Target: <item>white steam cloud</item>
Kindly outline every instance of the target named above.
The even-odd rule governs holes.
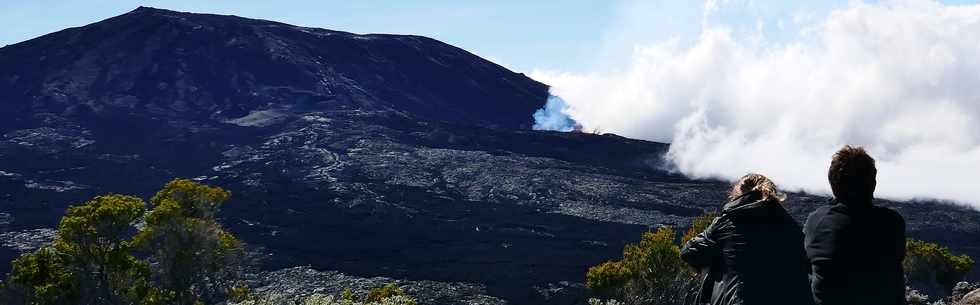
[[[577,124],[567,113],[569,107],[565,101],[558,97],[554,96],[549,96],[544,107],[536,111],[533,115],[535,122],[532,128],[535,130],[546,130],[567,132],[572,131],[576,128]]]
[[[630,66],[622,71],[579,74],[537,70],[531,76],[552,86],[552,93],[565,99],[570,106],[564,111],[589,130],[598,128],[625,136],[672,143],[668,157],[680,172],[692,177],[734,179],[748,172],[766,173],[785,189],[830,193],[825,174],[832,154],[844,144],[864,145],[879,163],[878,196],[895,199],[936,198],[980,205],[980,59],[980,5],[954,6],[928,1],[909,1],[878,4],[854,3],[832,12],[782,41],[769,41],[763,34],[740,36],[724,25],[705,25],[696,41],[684,45],[676,39],[635,49]]]

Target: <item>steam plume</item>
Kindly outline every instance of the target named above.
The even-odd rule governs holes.
[[[567,114],[589,129],[601,126],[604,130],[626,136],[672,143],[668,158],[678,170],[691,177],[734,179],[750,171],[770,175],[782,188],[829,193],[825,172],[833,152],[844,144],[864,145],[879,162],[878,196],[899,199],[922,197],[953,200],[980,206],[980,74],[980,5],[956,6],[927,1],[908,1],[877,4],[854,3],[831,13],[783,41],[768,41],[764,35],[739,36],[726,25],[705,25],[695,42],[683,46],[677,39],[636,48],[629,67],[621,72],[576,74],[551,71],[535,71],[532,76],[552,86],[552,93],[568,100]]]
[[[544,130],[561,131],[565,132],[572,131],[576,128],[577,124],[569,115],[565,113],[569,107],[565,101],[556,96],[549,96],[544,107],[536,111],[533,115],[535,122],[532,128],[535,130]]]

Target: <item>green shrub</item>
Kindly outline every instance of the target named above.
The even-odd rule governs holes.
[[[933,243],[912,239],[908,239],[906,243],[906,256],[903,265],[907,279],[913,283],[928,286],[934,284],[940,285],[946,292],[950,291],[958,282],[962,281],[965,276],[973,267],[975,263],[973,259],[966,255],[952,255],[948,248]]]
[[[133,229],[133,223],[145,213],[145,203],[141,199],[130,196],[110,194],[111,195],[97,196],[81,205],[70,207],[60,222],[53,248],[64,258],[64,268],[75,274],[85,302],[104,303],[128,303],[141,300],[140,291],[130,290],[145,281],[146,265],[131,254],[131,244],[127,239]]]
[[[13,262],[10,281],[25,294],[27,302],[37,304],[72,302],[83,303],[154,303],[143,299],[155,293],[146,283],[147,272],[146,265],[131,254],[131,244],[127,239],[133,229],[132,224],[145,212],[145,205],[141,199],[129,196],[111,194],[96,197],[80,205],[70,207],[60,222],[58,231],[52,246],[42,248],[32,253],[26,253]]]
[[[680,258],[680,249],[675,242],[675,233],[669,228],[664,227],[652,232],[645,232],[638,244],[625,245],[622,260],[616,261],[609,261],[589,269],[586,275],[586,285],[600,295],[622,300],[626,304],[682,304],[693,281],[694,275]]]
[[[598,294],[603,296],[612,297],[621,295],[623,290],[628,282],[634,277],[634,272],[630,269],[621,261],[608,261],[596,266],[589,268],[586,275],[586,285]]]
[[[220,204],[231,195],[226,191],[187,180],[177,179],[168,184],[150,200],[155,209],[146,214],[146,204],[140,198],[113,194],[95,197],[83,204],[70,207],[61,221],[53,245],[23,255],[13,262],[9,280],[11,288],[30,304],[196,304],[202,302],[217,303],[216,297],[226,298],[241,278],[237,272],[244,251],[241,243],[233,236],[223,230],[214,217]],[[145,216],[146,224],[138,232],[134,223]],[[138,259],[134,254],[139,250],[146,252],[145,259]]]
[[[390,299],[394,297],[408,297],[401,289],[397,287],[393,284],[388,284],[382,287],[371,289],[368,293],[364,300],[364,303],[379,303],[386,299]],[[409,305],[415,305],[414,299]]]
[[[596,295],[614,299],[605,301],[593,299],[589,303],[605,304],[684,304],[689,296],[695,295],[693,291],[698,288],[700,274],[688,266],[680,257],[680,247],[675,242],[675,235],[672,229],[664,227],[652,232],[643,233],[639,244],[630,244],[624,247],[623,258],[617,261],[608,261],[590,268],[586,274],[586,284]],[[681,245],[706,229],[716,219],[717,213],[709,212],[694,219],[691,226],[681,238]]]
[[[65,265],[63,257],[51,247],[43,247],[34,252],[23,254],[12,262],[12,273],[9,279],[11,283],[26,291],[25,301],[29,304],[64,304],[77,303],[79,299],[78,281]]]
[[[146,215],[146,225],[133,239],[134,246],[148,255],[148,261],[152,263],[153,280],[162,289],[174,293],[174,304],[193,304],[198,301],[214,303],[229,297],[239,284],[244,258],[244,245],[232,235],[224,230],[216,218],[219,207],[230,198],[230,193],[220,188],[208,186],[184,179],[174,179],[150,199],[150,204],[155,208]]]

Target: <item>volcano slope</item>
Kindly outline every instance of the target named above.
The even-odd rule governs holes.
[[[662,157],[668,145],[607,135],[530,131],[531,115],[548,97],[547,86],[439,41],[417,36],[361,35],[230,16],[185,13],[141,7],[121,16],[0,48],[0,107],[6,110],[0,128],[0,255],[5,271],[11,258],[48,240],[66,206],[108,192],[147,196],[174,177],[188,177],[232,190],[234,196],[221,215],[224,224],[249,244],[263,249],[262,267],[279,278],[299,274],[324,281],[347,277],[332,275],[316,276],[286,267],[303,266],[365,278],[379,276],[403,280],[463,283],[476,290],[512,304],[580,303],[585,294],[582,284],[587,267],[618,256],[624,244],[637,240],[641,232],[660,226],[686,227],[692,217],[716,208],[724,199],[725,183],[693,180],[665,171]],[[901,211],[908,219],[910,236],[949,244],[954,250],[980,257],[980,212],[952,205],[927,202],[880,202]],[[827,199],[805,194],[791,194],[788,207],[799,219]],[[420,296],[424,304],[452,304],[444,297]]]

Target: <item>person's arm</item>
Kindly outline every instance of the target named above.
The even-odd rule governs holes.
[[[894,238],[893,245],[894,265],[895,269],[892,269],[895,273],[891,279],[890,289],[893,300],[892,304],[904,304],[905,298],[906,282],[903,263],[906,253],[906,224],[904,218],[897,211],[889,210],[893,214]]]
[[[810,263],[827,258],[834,247],[833,235],[830,229],[826,228],[827,224],[823,224],[823,220],[826,213],[823,209],[819,209],[808,215],[803,228],[804,238],[804,247],[807,258]]]
[[[837,280],[830,257],[835,248],[833,238],[831,231],[823,221],[828,211],[823,208],[819,208],[807,216],[804,227],[804,243],[805,255],[810,268],[811,291],[814,303],[819,304],[849,304],[839,301],[840,295],[834,292],[840,287],[834,287]]]
[[[687,242],[681,249],[681,258],[690,265],[696,268],[700,268],[709,266],[720,252],[720,246],[717,237],[719,229],[723,226],[722,222],[726,221],[719,217],[714,219],[710,225],[702,232],[698,234]]]
[[[897,235],[898,239],[895,246],[897,251],[899,260],[903,260],[906,256],[906,223],[903,217],[898,212],[894,212],[897,219],[897,226],[896,230],[898,233]]]

